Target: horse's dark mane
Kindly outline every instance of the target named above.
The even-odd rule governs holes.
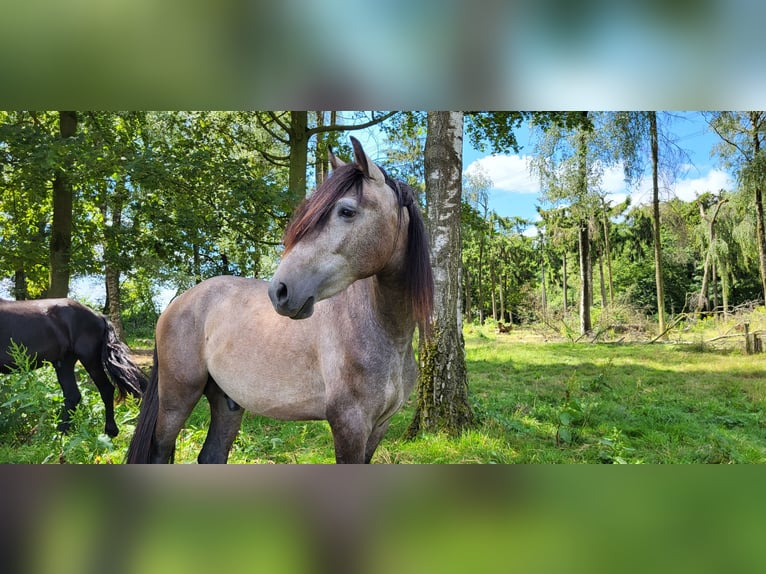
[[[415,193],[409,185],[398,180],[392,180],[386,174],[386,182],[395,192],[400,206],[406,207],[409,216],[408,233],[408,241],[405,258],[405,281],[414,316],[418,324],[421,337],[429,337],[431,329],[431,319],[433,307],[434,286],[430,259],[428,239],[422,215],[415,197]],[[401,210],[399,216],[401,221]]]
[[[296,209],[291,222],[286,229],[283,241],[286,253],[298,242],[314,230],[321,230],[336,202],[343,197],[354,187],[357,199],[361,201],[362,197],[362,187],[365,176],[354,164],[347,164],[334,170],[315,191],[301,202]]]
[[[409,217],[408,232],[408,242],[405,259],[405,283],[413,314],[418,324],[422,336],[427,336],[430,332],[430,323],[433,305],[433,281],[427,236],[423,219],[413,189],[404,182],[392,179],[380,168],[385,177],[386,184],[390,187],[397,198],[399,206],[407,209]],[[328,178],[308,197],[298,206],[291,222],[286,229],[283,241],[286,253],[298,242],[314,230],[321,230],[337,201],[346,195],[353,189],[359,202],[363,201],[362,191],[365,175],[355,164],[347,164],[334,170]],[[401,223],[401,210],[399,210],[399,220]]]

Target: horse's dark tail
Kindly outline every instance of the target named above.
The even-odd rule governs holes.
[[[105,333],[102,351],[102,362],[115,386],[118,392],[117,401],[121,401],[129,394],[136,397],[141,397],[148,383],[147,378],[138,366],[131,360],[129,348],[118,338],[114,329],[110,322],[105,319]]]
[[[127,452],[126,463],[133,464],[149,463],[154,433],[157,420],[159,407],[158,386],[158,367],[157,350],[155,345],[153,360],[153,365],[150,377],[142,399],[140,411],[134,434],[132,438]]]

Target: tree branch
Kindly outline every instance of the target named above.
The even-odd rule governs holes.
[[[285,144],[289,144],[289,139],[278,134],[270,128],[270,124],[275,123],[285,132],[289,132],[289,127],[281,122],[274,112],[268,112],[268,117],[271,118],[272,122],[267,122],[262,119],[260,115],[256,116],[259,124],[265,131],[275,139]]]
[[[271,112],[267,112],[268,116],[275,123],[285,132],[289,133],[290,129],[289,125],[283,122],[281,118],[274,112],[270,111]],[[266,127],[265,125],[264,123],[264,127]]]
[[[285,167],[289,165],[289,156],[277,156],[270,153],[262,150],[258,150],[258,152],[265,160],[273,165],[280,167]]]
[[[381,123],[398,113],[398,110],[389,112],[377,118],[374,117],[369,121],[362,124],[339,124],[335,123],[324,126],[318,126],[308,129],[307,132],[308,136],[333,131],[351,131],[368,128]]]
[[[711,121],[706,122],[720,138],[725,142],[730,145],[738,151],[739,151],[747,160],[748,156],[745,150],[738,144],[731,140],[727,137],[723,135],[716,125]]]

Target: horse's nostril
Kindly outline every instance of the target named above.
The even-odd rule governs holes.
[[[280,282],[277,289],[276,293],[277,301],[282,302],[286,301],[288,297],[288,291],[287,287],[284,283]]]

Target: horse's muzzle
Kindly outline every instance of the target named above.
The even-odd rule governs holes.
[[[310,317],[313,313],[315,298],[311,296],[305,299],[297,299],[292,296],[286,284],[278,281],[272,281],[268,290],[269,297],[276,312],[281,315],[289,317],[293,319],[302,319]]]

